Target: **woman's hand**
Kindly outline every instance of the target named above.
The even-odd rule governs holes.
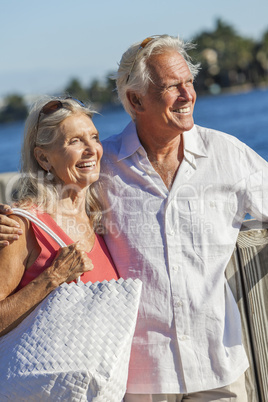
[[[68,246],[61,248],[58,252],[51,266],[47,269],[48,273],[54,283],[55,280],[57,285],[59,285],[64,282],[70,282],[75,280],[85,272],[90,271],[94,268],[92,262],[85,252],[81,248],[79,241]]]
[[[4,247],[9,245],[11,241],[18,240],[20,235],[23,233],[20,227],[19,223],[5,215],[13,214],[10,205],[0,204],[0,247]]]
[[[0,286],[0,336],[4,335],[14,328],[52,291],[64,282],[70,282],[76,279],[85,272],[93,269],[93,265],[91,261],[88,257],[85,251],[81,250],[81,246],[77,243],[72,244],[59,250],[56,257],[50,266],[24,287],[14,294],[14,290],[17,286],[23,274],[23,266],[20,270],[16,264],[16,255],[20,255],[19,245],[25,236],[21,236],[20,241],[10,246],[10,250],[17,249],[13,251],[14,259],[10,258],[9,250],[3,248],[0,252],[2,258],[0,260],[4,265],[5,260],[10,262],[6,269],[2,269],[2,276],[0,268],[0,283],[4,285],[2,291]],[[24,250],[23,259],[26,259],[27,253],[24,243],[21,250]],[[11,283],[10,283],[6,280],[11,277]],[[11,272],[8,276],[7,272]]]

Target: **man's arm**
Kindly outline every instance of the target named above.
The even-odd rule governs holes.
[[[11,241],[17,240],[20,238],[19,237],[23,232],[18,222],[17,222],[13,219],[10,218],[6,215],[12,214],[12,208],[8,205],[0,204],[0,247],[4,247],[9,245]]]

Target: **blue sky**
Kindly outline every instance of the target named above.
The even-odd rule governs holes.
[[[0,97],[10,93],[33,94],[51,93],[62,90],[73,77],[80,79],[83,85],[88,85],[93,78],[103,78],[108,73],[115,70],[123,52],[131,44],[153,34],[167,33],[173,35],[179,35],[188,41],[196,34],[204,30],[214,30],[216,18],[221,18],[234,27],[239,34],[257,39],[268,29],[268,0],[262,0],[193,0],[188,2],[179,0],[76,0],[0,0]]]

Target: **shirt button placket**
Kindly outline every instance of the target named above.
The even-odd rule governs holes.
[[[168,254],[168,258],[170,281],[171,290],[172,296],[171,303],[173,307],[174,320],[175,324],[175,329],[178,335],[184,334],[184,321],[182,316],[183,312],[183,307],[181,291],[182,291],[181,286],[184,282],[180,280],[182,273],[182,262],[181,260],[182,256],[180,248],[181,241],[180,237],[180,233],[177,226],[170,223],[179,222],[176,218],[178,212],[176,203],[170,201],[166,213],[165,219],[167,220],[166,233],[166,237]]]

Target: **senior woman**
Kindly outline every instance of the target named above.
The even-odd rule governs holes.
[[[80,276],[83,283],[115,279],[119,279],[115,267],[102,237],[94,232],[101,215],[97,200],[90,186],[99,179],[100,163],[103,152],[98,133],[92,121],[93,112],[79,101],[71,98],[45,98],[37,102],[33,107],[26,121],[24,143],[22,149],[22,176],[19,187],[17,207],[28,211],[42,221],[68,245],[62,248],[42,229],[26,218],[12,215],[22,228],[23,234],[7,248],[0,248],[0,336],[6,334],[19,324],[49,293],[63,283],[75,280]]]

